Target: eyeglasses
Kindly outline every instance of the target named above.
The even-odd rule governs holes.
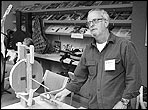
[[[101,21],[106,19],[103,18],[97,18],[99,19],[94,19],[91,21],[86,22],[87,27],[90,27],[91,23],[95,24],[100,22]]]

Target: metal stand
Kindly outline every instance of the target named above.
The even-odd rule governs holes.
[[[5,91],[4,85],[5,79],[5,75],[6,71],[5,73],[6,63],[6,59],[7,61],[6,56],[7,50],[7,46],[9,42],[7,42],[5,52],[5,56],[3,56],[2,52],[1,55],[1,60],[3,60],[2,64],[3,62],[3,73],[2,78],[1,91],[1,99],[4,92],[6,92],[10,94],[11,94],[11,92],[6,90]],[[3,35],[6,35],[4,36],[8,38],[8,35],[5,34],[1,32]],[[1,67],[1,69],[2,69],[2,68]]]

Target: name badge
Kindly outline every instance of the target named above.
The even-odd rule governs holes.
[[[105,71],[111,70],[115,70],[115,59],[110,59],[112,60],[106,60],[105,63]]]

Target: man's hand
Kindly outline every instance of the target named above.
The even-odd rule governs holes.
[[[60,92],[55,95],[54,99],[59,101],[63,101],[67,95],[71,93],[72,92],[67,89],[64,89],[64,90]]]
[[[123,102],[119,101],[113,108],[114,109],[127,109],[127,105],[124,105]]]

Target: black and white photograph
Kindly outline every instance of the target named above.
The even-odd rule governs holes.
[[[147,109],[147,1],[1,1],[1,109]]]

